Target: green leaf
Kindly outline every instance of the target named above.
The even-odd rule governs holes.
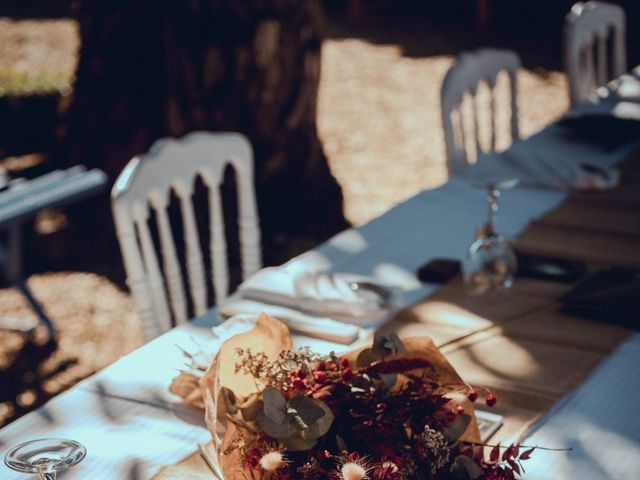
[[[397,380],[397,374],[393,373],[389,374],[379,374],[379,377],[383,383],[386,388],[391,388],[396,384]]]
[[[478,465],[470,458],[464,455],[458,455],[455,459],[450,470],[456,480],[474,480],[480,478],[482,474],[482,471]]]
[[[394,332],[389,335],[389,340],[392,342],[394,350],[394,355],[396,355],[400,353],[407,353],[407,350],[405,346],[397,334],[397,333]]]
[[[279,423],[285,423],[287,418],[286,413],[287,407],[287,403],[285,398],[280,391],[271,387],[267,387],[263,393],[263,410],[265,415],[274,422]]]
[[[296,430],[290,427],[289,422],[283,423],[276,422],[267,417],[264,411],[260,411],[256,418],[257,423],[260,428],[265,434],[274,439],[283,440],[291,438],[296,435]]]
[[[392,353],[391,349],[387,347],[387,343],[389,340],[385,335],[379,332],[376,332],[373,343],[372,350],[373,355],[378,359],[384,358]]]
[[[282,442],[286,449],[290,451],[304,451],[310,449],[316,445],[317,441],[316,439],[306,439],[296,436],[282,440]]]
[[[334,416],[329,407],[324,403],[318,400],[312,399],[317,405],[317,406],[323,410],[324,414],[307,429],[299,433],[303,438],[310,439],[316,439],[322,437],[329,431],[334,420]]]
[[[359,368],[367,367],[379,359],[375,356],[371,348],[368,348],[360,352],[356,360],[356,366]]]
[[[318,401],[312,398],[303,396],[295,396],[287,404],[288,409],[286,414],[291,418],[292,416],[300,418],[301,422],[297,421],[295,423],[302,427],[300,429],[305,430],[326,414],[322,407],[318,405]]]

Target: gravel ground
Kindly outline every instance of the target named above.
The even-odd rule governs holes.
[[[318,128],[332,171],[343,188],[347,218],[354,224],[362,224],[422,189],[436,187],[446,180],[443,143],[440,122],[439,89],[446,71],[453,62],[452,55],[408,56],[393,42],[375,43],[358,38],[333,38],[324,43],[318,114]],[[141,344],[139,325],[131,298],[107,279],[90,273],[58,272],[31,276],[29,281],[35,293],[61,330],[60,347],[50,362],[56,363],[75,356],[77,363],[60,374],[48,388],[54,394],[94,371],[100,369]],[[69,20],[15,22],[0,18],[0,70],[6,68],[25,70],[32,68],[73,71],[78,44],[76,23]],[[522,135],[526,136],[544,126],[564,111],[568,105],[565,78],[561,73],[522,71],[519,76],[520,92],[519,103]],[[32,314],[14,289],[0,290],[0,318],[32,318]],[[20,343],[15,334],[0,331],[0,367],[10,361]],[[10,412],[0,403],[0,423]],[[429,41],[426,32],[418,41]]]
[[[343,189],[347,219],[356,224],[362,224],[423,189],[436,187],[446,180],[445,156],[440,117],[440,86],[446,72],[454,60],[451,55],[417,58],[404,56],[400,46],[374,44],[360,39],[326,40],[322,53],[322,73],[319,98],[318,129],[333,172]],[[519,107],[521,134],[524,138],[543,127],[567,109],[566,79],[562,73],[521,70],[519,77]]]
[[[9,68],[26,71],[39,71],[46,70],[66,72],[73,72],[76,65],[79,46],[79,36],[77,22],[65,19],[59,20],[22,20],[16,21],[5,17],[0,19],[0,68]]]

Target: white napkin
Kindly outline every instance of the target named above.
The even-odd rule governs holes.
[[[608,190],[614,188],[619,184],[620,176],[618,169],[611,164],[612,159],[617,160],[625,155],[628,149],[624,147],[614,152],[599,151],[596,147],[565,140],[554,134],[553,130],[559,127],[549,127],[548,129],[527,140],[516,143],[508,151],[497,154],[486,154],[481,156],[476,164],[470,166],[467,172],[469,176],[479,176],[486,177],[494,173],[504,176],[508,174],[519,179],[521,185],[557,189],[565,191],[574,190]]]
[[[264,312],[282,320],[293,330],[308,336],[323,338],[343,343],[351,343],[363,335],[362,329],[371,329],[380,326],[390,319],[400,306],[397,294],[394,289],[381,285],[375,280],[365,277],[342,273],[333,274],[301,268],[296,262],[277,267],[271,267],[260,270],[240,285],[236,293],[227,299],[220,307],[220,314],[225,317],[242,314],[257,314]],[[386,302],[374,291],[368,289],[354,290],[352,282],[364,282],[386,290],[391,296]]]
[[[373,329],[358,329],[360,335],[353,341],[348,343],[341,341],[336,342],[329,339],[321,339],[313,338],[294,332],[292,336],[293,344],[293,349],[308,347],[315,353],[326,354],[333,352],[339,354],[351,350],[355,348],[355,341],[365,341],[369,343],[374,331]],[[215,351],[217,352],[224,342],[235,335],[251,330],[255,325],[258,315],[243,314],[234,316],[212,328],[215,339]]]

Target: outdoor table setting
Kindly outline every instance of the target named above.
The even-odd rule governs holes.
[[[273,352],[306,346],[329,360],[309,373],[320,386],[327,365],[343,376],[339,382],[351,382],[352,369],[377,389],[387,378],[374,367],[409,352],[413,367],[391,373],[406,374],[405,387],[424,377],[406,373],[431,369],[438,374],[436,384],[458,399],[452,416],[467,421],[450,439],[484,445],[516,472],[524,465],[527,478],[636,478],[640,472],[640,425],[632,410],[640,388],[634,378],[640,361],[640,340],[634,315],[640,262],[640,223],[638,219],[640,167],[637,141],[602,149],[563,134],[562,120],[505,152],[479,160],[467,177],[455,176],[438,189],[425,190],[364,225],[349,229],[282,266],[260,270],[221,305],[159,337],[31,413],[0,430],[1,451],[36,438],[70,438],[80,443],[64,447],[76,465],[64,472],[63,478],[222,478],[217,456],[220,436],[240,434],[217,431],[219,404],[230,414],[236,406],[229,397],[251,391],[236,377],[241,368],[229,363],[241,355],[224,345],[238,345]],[[501,248],[515,247],[522,268],[529,261],[546,260],[548,268],[575,267],[566,278],[553,271],[537,276],[509,271],[485,291],[473,291],[469,277],[481,273],[468,263],[475,232],[489,210],[483,233],[508,240]],[[396,479],[397,461],[389,454],[389,463],[376,466],[360,463],[354,454],[341,459],[342,479],[374,469],[381,478]],[[421,281],[417,271],[438,259],[463,262],[460,271],[453,269],[440,279]],[[334,416],[310,401],[295,408],[312,412],[302,417],[321,437],[329,427],[325,418]],[[277,429],[258,416],[259,427],[294,450],[301,440]],[[207,379],[205,393],[175,387],[181,373]],[[294,403],[269,387],[259,395],[268,416],[271,403]],[[548,178],[535,175],[543,158],[553,158],[558,173]],[[470,457],[460,453],[455,460],[464,478],[474,478]],[[487,433],[482,427],[483,419],[495,418],[499,429]],[[19,479],[23,475],[2,467],[2,478]],[[355,301],[343,312],[339,292]],[[269,291],[272,285],[293,285],[293,290]],[[281,468],[282,452],[271,452],[277,468]],[[485,181],[498,170],[503,181]],[[372,310],[359,296],[377,301]],[[500,450],[497,444],[523,446]],[[213,401],[221,384],[225,393]],[[508,262],[514,252],[502,251]],[[301,359],[297,370],[309,368]],[[487,410],[501,417],[482,416]],[[315,294],[316,303],[304,302]],[[505,182],[512,175],[518,182]]]

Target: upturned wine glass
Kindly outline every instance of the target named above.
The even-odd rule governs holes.
[[[513,177],[503,178],[492,178],[470,177],[470,184],[482,187],[487,191],[488,214],[485,224],[478,231],[477,237],[468,250],[463,263],[463,272],[465,284],[471,292],[479,294],[507,289],[512,286],[517,267],[516,257],[512,245],[496,231],[496,216],[498,209],[498,199],[502,190],[514,187],[518,183],[518,179]]]
[[[38,474],[41,480],[55,480],[57,472],[73,466],[83,460],[86,454],[86,448],[77,441],[57,438],[48,438],[29,441],[12,448],[4,457],[4,462],[9,468],[22,473]]]

